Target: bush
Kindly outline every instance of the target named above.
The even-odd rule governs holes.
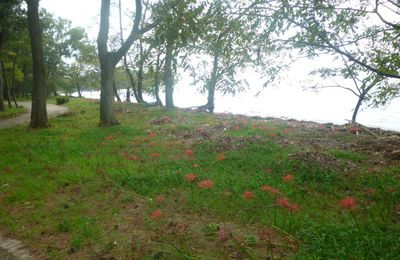
[[[56,101],[57,105],[61,105],[69,102],[69,98],[64,96],[59,96],[61,97],[56,97]]]

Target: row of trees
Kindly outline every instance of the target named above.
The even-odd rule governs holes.
[[[349,90],[358,97],[353,116],[353,122],[362,103],[378,106],[386,103],[399,95],[400,63],[399,52],[400,22],[400,5],[395,1],[368,0],[348,1],[343,0],[321,1],[303,1],[253,0],[239,1],[217,0],[167,0],[149,1],[135,0],[135,12],[130,14],[130,22],[125,23],[124,7],[120,1],[101,0],[100,26],[97,42],[97,52],[87,39],[83,29],[71,28],[67,21],[53,18],[42,10],[41,21],[44,31],[43,43],[45,47],[44,60],[48,90],[43,93],[57,95],[57,89],[72,86],[81,94],[82,87],[101,84],[100,124],[106,126],[117,124],[112,107],[119,83],[127,89],[127,102],[132,93],[138,103],[145,103],[143,92],[153,94],[158,105],[162,104],[159,94],[160,88],[164,88],[166,107],[173,107],[174,86],[179,68],[189,71],[194,80],[208,96],[207,103],[198,108],[213,112],[215,92],[235,93],[246,88],[246,82],[238,77],[239,72],[250,67],[258,69],[265,77],[267,83],[274,81],[279,73],[294,59],[287,59],[292,53],[313,58],[323,55],[331,55],[337,65],[317,70],[313,73],[323,78],[345,78],[344,84],[329,86],[316,85],[316,87],[340,87]],[[1,11],[8,10],[3,21],[10,21],[16,17],[22,21],[25,15],[18,0],[1,5]],[[119,26],[112,26],[109,15],[115,8],[119,15]],[[14,35],[20,42],[23,38],[12,32],[5,42],[12,47],[18,46],[12,39]],[[1,73],[18,79],[19,63],[15,62],[14,73]],[[13,56],[3,56],[6,64],[12,64]],[[29,21],[29,2],[39,2],[36,0],[27,0]],[[13,90],[19,80],[12,80]],[[1,25],[0,32],[9,27]],[[16,48],[26,52],[29,48]],[[17,52],[17,56],[24,56]]]

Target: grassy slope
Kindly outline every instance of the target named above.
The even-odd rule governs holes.
[[[400,168],[396,166],[382,168],[372,174],[363,163],[367,155],[334,149],[327,151],[329,155],[344,161],[357,162],[357,168],[347,171],[304,162],[291,158],[301,149],[295,146],[283,146],[276,141],[291,136],[295,129],[285,130],[287,126],[249,119],[195,114],[177,110],[169,111],[158,108],[145,108],[134,105],[121,105],[118,117],[121,125],[110,128],[98,128],[98,103],[76,99],[67,104],[72,111],[68,115],[52,120],[50,129],[30,130],[23,127],[0,130],[0,229],[2,233],[20,239],[29,246],[37,258],[70,259],[113,256],[118,259],[148,257],[167,259],[206,259],[242,257],[252,259],[260,259],[268,256],[310,258],[345,258],[393,259],[400,254],[400,239],[399,216]],[[357,203],[354,209],[342,209],[339,202],[347,196],[356,197]],[[148,122],[167,115],[173,122],[153,126]],[[198,186],[201,180],[211,179],[215,185],[209,189],[203,189]],[[287,198],[291,207],[276,204],[279,198]],[[263,184],[278,189],[279,193],[261,190]],[[198,177],[194,182],[186,181],[185,176],[191,172]]]

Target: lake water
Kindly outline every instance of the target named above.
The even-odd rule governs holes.
[[[251,92],[241,93],[235,96],[223,96],[217,93],[215,103],[215,112],[227,112],[231,113],[265,117],[269,116],[287,119],[291,118],[299,120],[307,120],[325,123],[346,124],[351,117],[353,108],[357,100],[357,98],[347,91],[339,89],[325,89],[317,93],[310,91],[304,91],[300,88],[288,85],[275,88],[265,88],[257,97],[255,91]],[[358,122],[367,126],[374,127],[379,127],[384,129],[400,131],[400,98],[392,101],[389,105],[383,108],[363,108],[359,111],[358,118]],[[174,102],[177,107],[190,107],[206,104],[206,96],[198,93],[195,87],[190,85],[184,86],[181,84],[175,88],[174,95]],[[89,98],[100,98],[100,92],[96,91],[90,92],[84,91],[83,96]],[[146,101],[150,102],[154,101],[153,98],[146,96]],[[125,91],[121,90],[121,98],[125,98]]]

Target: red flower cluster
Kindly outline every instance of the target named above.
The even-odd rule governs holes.
[[[275,137],[278,135],[275,133],[268,133],[268,136],[271,137]]]
[[[148,136],[151,137],[156,137],[158,135],[155,133],[149,133]]]
[[[267,192],[272,193],[270,194],[276,195],[280,193],[278,189],[272,187],[267,185],[263,185],[262,187],[261,185],[261,190]]]
[[[154,152],[156,153],[152,153],[151,156],[154,158],[161,156],[159,155],[161,154]]]
[[[135,161],[139,161],[140,159],[140,157],[136,155],[132,155],[128,157],[128,160]]]
[[[353,210],[357,206],[357,202],[355,198],[351,197],[347,196],[349,197],[346,197],[341,201],[340,206],[342,209],[348,209]]]
[[[250,191],[245,191],[243,195],[244,199],[248,200],[252,200],[254,197],[254,193]]]
[[[283,177],[282,178],[283,181],[286,182],[290,182],[294,179],[293,175],[289,174],[288,174]]]
[[[161,210],[157,210],[153,211],[150,215],[150,218],[154,220],[160,218],[162,214]]]
[[[201,181],[198,183],[198,187],[205,189],[209,189],[213,187],[214,186],[214,182],[212,180],[208,179],[206,180]]]
[[[217,160],[221,161],[226,159],[223,153],[221,154],[220,154],[217,156]]]
[[[197,176],[196,174],[190,173],[186,175],[185,176],[185,180],[189,182],[194,182],[196,180]]]
[[[189,156],[192,156],[193,155],[193,151],[190,149],[187,150],[186,149],[184,153]]]
[[[288,202],[290,201],[286,198],[281,197],[283,198],[278,198],[276,201],[276,205],[282,208],[284,208],[292,212],[296,212],[300,210],[300,207],[296,204]]]

